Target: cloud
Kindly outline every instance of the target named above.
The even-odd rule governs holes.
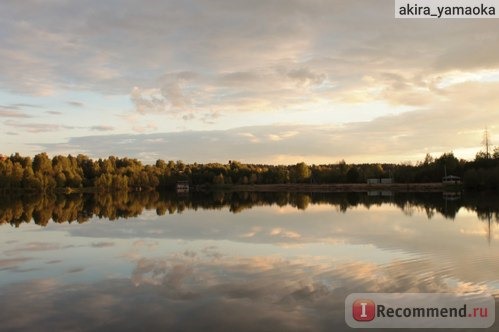
[[[153,112],[158,113],[164,112],[166,107],[166,102],[161,95],[157,89],[144,90],[138,87],[134,87],[131,93],[131,99],[137,111],[142,114]]]
[[[52,115],[61,115],[64,113],[57,111],[48,111],[45,113]]]
[[[111,247],[115,245],[114,242],[93,242],[91,246],[95,248],[100,248]]]
[[[97,125],[99,126],[94,126],[90,127],[91,130],[98,131],[113,131],[115,128],[113,126],[105,125]]]
[[[471,72],[499,68],[499,36],[492,20],[460,21],[432,21],[394,20],[392,3],[375,3],[365,0],[347,5],[341,1],[259,1],[251,6],[241,0],[212,0],[197,4],[195,9],[189,4],[176,1],[152,1],[146,6],[127,0],[118,12],[112,3],[93,2],[91,6],[54,1],[44,5],[36,1],[7,3],[2,12],[2,56],[0,87],[9,91],[47,95],[57,90],[88,90],[109,93],[129,94],[138,112],[188,112],[194,110],[225,112],[235,112],[261,108],[272,110],[288,107],[303,108],[305,99],[331,101],[385,100],[404,105],[421,105],[435,97],[431,87],[434,78],[458,70]],[[82,106],[77,102],[69,101],[74,106]]]
[[[7,126],[21,129],[31,133],[35,133],[52,132],[64,129],[75,129],[75,127],[73,126],[62,125],[45,123],[27,123],[9,120],[7,120],[3,123]]]
[[[83,107],[84,105],[85,104],[79,101],[68,101],[67,104],[71,106],[78,107]]]
[[[22,110],[25,108],[34,108],[39,106],[29,104],[15,103],[17,104],[5,105],[0,105],[0,118],[4,117],[9,118],[30,118],[33,117]]]
[[[27,103],[15,103],[10,106],[10,107],[18,109],[23,108],[44,108],[40,105]]]
[[[294,136],[300,133],[297,131],[284,131],[286,132],[274,133],[276,134],[271,134],[268,136],[270,140],[275,141],[280,141]]]
[[[327,78],[325,74],[318,74],[311,71],[310,69],[306,68],[297,68],[299,69],[294,69],[289,72],[288,75],[291,78],[295,80],[301,85],[322,84],[326,79]]]
[[[499,98],[495,92],[499,87],[499,82],[480,83],[476,81],[450,85],[440,100],[434,101],[428,106],[398,114],[382,116],[367,122],[354,122],[341,125],[273,125],[241,127],[226,130],[194,131],[131,135],[111,135],[76,137],[69,138],[67,143],[43,145],[47,151],[60,150],[67,144],[75,150],[66,152],[87,151],[95,157],[105,157],[112,154],[140,158],[145,154],[163,159],[183,160],[189,162],[222,162],[228,160],[238,160],[255,163],[283,163],[290,164],[302,161],[309,163],[333,163],[343,159],[352,162],[397,162],[422,160],[426,153],[440,154],[446,152],[454,151],[458,157],[471,158],[480,148],[483,129],[487,124],[492,131],[499,126],[499,103]],[[146,125],[136,124],[133,129],[138,132],[157,129],[156,125],[151,123]],[[120,144],[125,140],[133,140],[133,144]],[[148,163],[155,160],[143,160]],[[213,148],[207,149],[207,145]]]
[[[59,144],[44,144],[43,149],[49,151],[61,151],[66,144],[71,148],[73,153],[77,151],[86,151],[96,157],[103,157],[111,154],[139,158],[141,153],[148,153],[162,159],[183,160],[189,162],[217,162],[229,160],[240,160],[244,162],[265,163],[285,162],[290,163],[305,161],[309,163],[326,162],[335,162],[343,158],[350,160],[359,158],[362,154],[364,159],[371,159],[375,161],[375,153],[383,152],[387,155],[393,155],[399,158],[401,153],[406,154],[420,153],[417,140],[409,146],[405,146],[397,141],[387,138],[387,133],[380,128],[394,125],[394,119],[379,119],[380,127],[375,123],[370,125],[364,124],[357,124],[345,127],[311,126],[261,126],[237,128],[223,131],[198,131],[151,134],[73,137],[69,139],[68,143]],[[351,145],[349,141],[353,138],[349,135],[362,135],[370,145]],[[411,132],[407,132],[406,126],[396,130],[400,133],[408,135],[406,139],[415,138]],[[280,137],[279,132],[294,132],[294,136]],[[206,144],[212,144],[214,149],[207,149]],[[125,141],[132,141],[132,144],[121,144]],[[144,160],[149,163],[155,160]]]
[[[14,118],[30,118],[31,116],[25,113],[18,111],[19,110],[8,109],[0,107],[0,119],[1,117]]]
[[[260,143],[261,141],[260,139],[250,132],[242,132],[238,134],[240,136],[248,139],[249,142],[254,143]]]

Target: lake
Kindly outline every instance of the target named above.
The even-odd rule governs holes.
[[[296,193],[194,193],[184,196],[166,193],[147,192],[100,195],[2,197],[0,204],[0,294],[1,299],[0,330],[73,331],[329,331],[352,330],[345,324],[344,302],[347,295],[360,292],[463,293],[484,292],[499,297],[499,196],[490,194],[394,193],[389,192],[300,194]]]

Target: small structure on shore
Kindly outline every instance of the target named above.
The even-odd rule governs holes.
[[[390,184],[394,183],[392,178],[369,178],[371,179],[367,179],[367,184]]]
[[[189,191],[189,182],[187,181],[177,181],[176,188],[177,193],[188,193]]]
[[[444,185],[461,184],[461,178],[458,176],[451,175],[447,175],[447,169],[445,165],[444,166],[444,177],[442,178],[442,182]]]
[[[8,159],[8,157],[2,154],[0,154],[0,161],[4,161]]]

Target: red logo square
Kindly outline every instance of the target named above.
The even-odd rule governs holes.
[[[362,321],[368,322],[366,321],[372,321],[375,317],[375,306],[376,308],[374,301],[373,301],[369,299],[359,299],[355,301],[354,300],[352,311],[353,318],[357,321],[363,322]]]

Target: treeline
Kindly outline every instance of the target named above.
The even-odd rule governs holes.
[[[437,158],[427,155],[425,159],[415,165],[403,164],[347,164],[344,160],[334,164],[320,165],[308,165],[303,162],[293,165],[278,165],[246,164],[236,161],[230,161],[225,164],[218,163],[200,164],[186,164],[180,161],[168,161],[158,160],[152,165],[144,165],[138,159],[110,157],[105,159],[92,160],[86,155],[70,156],[56,156],[51,158],[45,153],[37,154],[34,158],[21,156],[17,153],[7,157],[0,157],[0,192],[8,193],[20,191],[27,192],[56,192],[68,189],[79,189],[92,188],[101,191],[136,190],[146,190],[174,188],[177,181],[186,180],[193,186],[212,185],[312,183],[320,184],[337,183],[363,183],[372,178],[391,178],[398,183],[412,183],[441,182],[445,169],[448,174],[460,176],[464,181],[466,187],[472,189],[499,189],[499,150],[490,155],[479,152],[473,161],[459,160],[451,153],[446,153]]]
[[[433,158],[431,155],[427,154],[424,161],[420,162],[415,165],[398,165],[395,167],[394,178],[395,182],[407,183],[414,182],[439,182],[444,174],[457,176],[461,177],[465,188],[475,190],[499,190],[499,149],[495,148],[493,155],[479,151],[474,160],[470,161],[456,158],[452,153],[445,153],[437,158]]]
[[[160,185],[159,178],[165,176],[158,167],[146,165],[135,159],[110,157],[106,159],[93,160],[86,156],[81,154],[76,157],[70,155],[66,156],[56,156],[50,159],[46,153],[37,154],[34,158],[21,156],[17,153],[0,161],[0,190],[8,192],[15,192],[21,190],[31,192],[53,192],[59,189],[70,188],[74,189],[87,188],[98,188],[105,191],[116,190],[127,190],[131,188],[154,189]]]
[[[260,206],[291,206],[297,209],[304,210],[313,205],[332,205],[342,212],[361,206],[368,208],[388,204],[396,206],[409,216],[416,210],[423,209],[430,220],[436,213],[453,220],[461,207],[476,212],[479,220],[499,222],[499,195],[466,194],[458,201],[445,201],[440,193],[396,193],[392,196],[370,196],[364,193],[321,193],[257,192],[196,192],[188,196],[178,196],[174,193],[153,191],[135,192],[119,191],[110,193],[59,195],[34,195],[8,196],[0,201],[0,224],[10,224],[17,227],[25,223],[33,222],[38,225],[46,226],[51,220],[55,223],[77,222],[84,223],[96,217],[112,220],[137,217],[146,210],[155,210],[157,215],[174,214],[189,210],[212,210],[227,209],[233,213],[239,213],[245,210]]]

